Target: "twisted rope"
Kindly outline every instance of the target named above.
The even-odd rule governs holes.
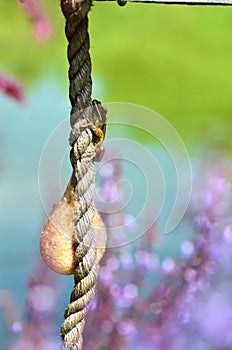
[[[61,334],[64,344],[64,349],[73,350],[78,350],[82,348],[82,333],[85,322],[85,316],[87,312],[88,305],[95,293],[96,283],[97,279],[98,265],[96,258],[96,246],[94,236],[93,220],[95,209],[93,201],[95,172],[93,162],[93,158],[95,154],[95,147],[92,141],[92,133],[88,128],[81,133],[76,142],[74,148],[75,157],[80,156],[74,167],[73,186],[74,190],[76,214],[75,222],[74,243],[76,248],[75,257],[76,268],[74,276],[74,281],[75,285],[71,294],[70,303],[65,312],[65,320],[61,328]]]
[[[85,323],[85,318],[89,304],[95,293],[98,271],[98,253],[95,240],[94,231],[93,220],[96,209],[93,200],[94,193],[95,173],[94,161],[98,147],[102,142],[104,138],[104,129],[106,112],[99,102],[91,100],[92,83],[91,76],[91,63],[89,52],[88,20],[87,15],[91,6],[91,0],[61,0],[61,7],[66,20],[66,26],[65,30],[68,41],[69,78],[70,82],[69,95],[72,107],[70,121],[72,128],[69,141],[72,148],[70,153],[70,157],[73,168],[73,174],[71,180],[71,185],[75,202],[74,236],[75,254],[75,261],[76,267],[74,275],[74,285],[70,299],[70,303],[67,308],[64,315],[65,319],[61,327],[61,335],[63,342],[63,349],[68,350],[82,350],[82,333]]]
[[[91,0],[61,0],[61,8],[66,20],[65,32],[68,42],[68,48],[67,53],[69,64],[69,79],[70,83],[69,88],[69,96],[72,107],[70,120],[72,128],[80,116],[79,111],[91,106],[92,102],[91,97],[92,88],[91,69],[91,61],[89,53],[89,48],[88,19],[87,15],[90,9],[92,2]]]

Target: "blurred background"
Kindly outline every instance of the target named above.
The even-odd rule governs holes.
[[[128,4],[121,8],[114,2],[95,2],[89,17],[90,24],[91,54],[93,66],[93,97],[104,102],[127,102],[148,107],[166,118],[178,132],[192,158],[220,154],[213,163],[224,157],[229,159],[232,148],[231,134],[232,130],[231,113],[232,74],[231,70],[232,48],[232,7],[171,6],[148,4]],[[69,114],[68,87],[66,49],[67,44],[64,32],[64,20],[57,0],[37,1],[37,7],[26,6],[26,1],[0,0],[0,83],[2,90],[0,94],[0,116],[1,120],[0,135],[0,226],[1,236],[0,259],[0,289],[8,292],[1,294],[1,307],[9,303],[11,311],[5,316],[4,306],[0,323],[0,349],[5,349],[9,339],[9,325],[15,324],[12,333],[17,334],[22,332],[22,326],[14,322],[27,314],[24,303],[28,298],[28,277],[40,261],[38,245],[40,234],[46,214],[42,205],[38,185],[38,167],[43,147],[51,133]],[[99,349],[162,349],[175,349],[170,344],[152,345],[151,329],[146,327],[150,346],[143,340],[139,346],[138,336],[129,324],[118,325],[116,338],[106,348],[106,341]],[[163,259],[176,254],[182,242],[194,236],[193,224],[183,220],[175,234],[161,248],[158,258]],[[164,154],[160,151],[158,143],[150,144],[149,138],[134,129],[129,131],[128,136],[153,149],[167,173],[168,196],[172,197],[173,180]],[[72,284],[72,278],[60,277],[59,285],[65,286],[59,305],[53,332],[58,343],[58,329]],[[221,338],[216,341],[204,327],[205,342],[196,342],[198,349],[232,349],[232,338],[220,347]],[[128,283],[130,272],[135,280],[130,282],[129,291],[138,298],[133,286],[136,278],[131,271],[135,270],[138,263],[141,268],[141,276],[148,270],[139,261],[144,258],[140,253],[135,260],[135,267],[129,267],[126,274],[119,273],[121,280],[118,284]],[[11,345],[11,350],[53,350],[58,346],[52,342],[37,347],[30,345]],[[113,274],[119,268],[121,260],[123,268],[130,257],[124,254],[122,260],[118,257],[121,253],[116,252],[118,262],[109,257],[108,267]],[[63,187],[68,180],[71,170],[66,153],[62,167]],[[231,311],[227,316],[222,335],[232,317],[231,299],[227,305],[222,297],[226,309]],[[161,269],[165,275],[173,269],[173,260],[167,260]],[[102,332],[109,337],[113,327],[103,320]],[[127,345],[115,342],[118,334],[124,337],[131,336]],[[53,174],[48,180],[48,191],[56,192],[52,180]],[[154,227],[152,242],[156,245],[160,239]],[[189,348],[182,338],[175,348]],[[155,255],[149,273],[153,274],[157,267],[154,263]],[[121,293],[114,290],[110,296],[118,298]],[[139,317],[128,313],[126,317],[132,320]],[[9,79],[11,83],[10,89],[3,84]],[[128,169],[129,178],[133,178],[133,169]],[[123,314],[114,315],[114,319],[121,319]],[[130,249],[132,256],[138,247]],[[49,309],[54,316],[54,305]],[[85,348],[94,349],[92,343]],[[231,291],[231,285],[227,288],[222,291]],[[230,177],[223,168],[223,175]],[[13,299],[17,307],[12,307]],[[42,284],[40,279],[37,284]]]
[[[196,144],[202,139],[217,137],[230,139],[231,90],[230,90],[232,77],[230,73],[232,44],[230,39],[232,8],[228,7],[186,6],[171,6],[128,3],[125,7],[120,7],[114,2],[99,2],[95,1],[90,16],[91,53],[93,65],[93,77],[96,87],[94,93],[98,98],[108,102],[121,101],[141,104],[154,110],[167,118],[173,125],[187,144]],[[60,10],[58,1],[50,0],[42,2],[43,8],[52,24],[51,39],[38,41],[33,34],[32,24],[20,7],[18,1],[1,0],[1,69],[10,72],[24,82],[27,91],[31,91],[40,81],[48,77],[54,80],[65,95],[68,87],[67,77],[66,43],[64,32],[64,20]],[[46,33],[39,38],[46,39]]]

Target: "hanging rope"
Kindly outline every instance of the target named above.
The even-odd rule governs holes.
[[[71,294],[70,303],[65,312],[65,319],[61,328],[61,336],[63,340],[63,349],[72,350],[78,350],[82,349],[82,333],[85,322],[85,316],[87,312],[88,306],[95,293],[98,270],[98,264],[104,250],[104,247],[97,248],[96,244],[97,236],[93,225],[93,221],[96,210],[93,200],[94,192],[95,173],[94,160],[98,159],[105,133],[106,110],[101,106],[100,102],[91,100],[92,83],[91,76],[91,63],[89,52],[88,20],[87,15],[91,6],[91,0],[61,0],[61,5],[62,11],[66,19],[66,26],[65,30],[68,41],[69,78],[70,84],[69,95],[72,107],[70,120],[72,128],[69,141],[72,148],[70,155],[71,162],[73,167],[73,174],[71,180],[72,193],[75,203],[74,235],[75,259],[74,287]]]

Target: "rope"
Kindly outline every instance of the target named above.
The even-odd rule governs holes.
[[[95,293],[98,271],[99,253],[96,246],[93,220],[96,209],[93,200],[94,194],[95,172],[94,161],[97,157],[98,150],[104,138],[105,130],[106,110],[101,106],[100,102],[91,100],[92,83],[91,76],[91,62],[89,52],[88,20],[87,15],[91,6],[91,0],[61,0],[61,5],[62,11],[66,19],[66,25],[65,30],[68,41],[69,78],[70,82],[69,95],[72,107],[70,121],[72,128],[69,141],[72,148],[70,154],[70,158],[73,168],[73,174],[71,180],[71,185],[75,202],[74,238],[75,252],[75,263],[76,267],[74,275],[74,285],[70,299],[70,303],[67,308],[64,315],[65,319],[61,327],[61,335],[63,342],[63,350],[81,350],[83,341],[82,337],[82,333],[85,323],[85,318],[89,304]]]
[[[91,6],[91,0],[61,0],[61,7],[66,20],[65,32],[69,43],[67,52],[69,64],[69,79],[70,83],[69,90],[69,97],[72,105],[71,116],[71,127],[75,124],[76,120],[75,116],[77,112],[91,105],[92,80],[91,79],[91,61],[89,51],[88,17],[87,16]]]

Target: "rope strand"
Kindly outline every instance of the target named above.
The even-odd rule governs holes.
[[[76,267],[74,275],[74,286],[71,294],[70,303],[67,307],[64,315],[65,319],[61,327],[61,335],[63,342],[63,349],[68,350],[81,350],[83,341],[82,337],[82,333],[85,323],[85,318],[89,304],[95,293],[98,271],[98,264],[101,256],[104,250],[102,246],[100,255],[96,245],[93,221],[96,210],[93,199],[94,195],[95,172],[94,161],[96,155],[97,149],[104,139],[106,112],[102,106],[99,114],[99,108],[96,108],[96,102],[100,107],[100,103],[91,100],[92,85],[91,74],[91,62],[89,52],[88,20],[87,16],[91,6],[91,0],[61,0],[61,7],[66,20],[65,34],[68,40],[69,80],[70,80],[69,95],[72,107],[70,121],[72,128],[69,141],[72,148],[70,154],[70,158],[73,168],[73,173],[71,183],[75,205],[74,233],[75,257],[75,263]],[[103,134],[103,137],[99,138],[99,132]]]
[[[72,107],[71,114],[71,126],[73,127],[77,120],[76,117],[77,112],[91,106],[92,102],[91,97],[92,90],[91,67],[91,61],[89,53],[89,47],[88,20],[87,16],[92,4],[91,0],[61,0],[61,8],[66,20],[65,33],[69,43],[67,53],[69,64],[69,79],[70,83],[69,90],[69,96]]]

